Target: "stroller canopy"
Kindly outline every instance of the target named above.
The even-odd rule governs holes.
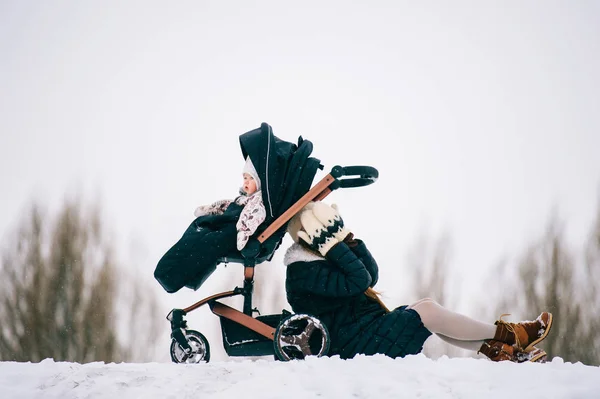
[[[272,129],[268,124],[262,123],[260,128],[242,134],[239,139],[242,152],[244,159],[249,156],[256,169],[261,181],[262,196],[267,215],[266,219],[259,230],[263,231],[269,224],[283,213],[310,189],[318,168],[322,168],[318,159],[309,157],[312,152],[313,147],[312,143],[299,137],[297,145],[280,139],[273,134]]]

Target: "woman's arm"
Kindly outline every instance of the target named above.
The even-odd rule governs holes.
[[[331,248],[326,255],[326,259],[307,262],[296,262],[289,265],[287,275],[287,289],[306,291],[319,295],[331,297],[348,297],[362,294],[373,282],[370,274],[363,263],[345,243],[341,242]]]
[[[354,236],[351,232],[344,240],[344,241],[348,246],[362,262],[372,278],[371,287],[375,286],[378,280],[378,265],[363,241],[359,239],[354,238]]]

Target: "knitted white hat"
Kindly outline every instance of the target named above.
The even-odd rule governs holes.
[[[257,189],[257,191],[260,191],[261,187],[261,182],[258,176],[258,174],[249,156],[246,158],[246,162],[244,166],[243,173],[247,173],[252,176],[256,183]]]

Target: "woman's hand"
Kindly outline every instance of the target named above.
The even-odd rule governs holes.
[[[313,206],[309,209],[305,209],[300,215],[300,219],[302,226],[302,230],[298,231],[298,237],[307,243],[309,247],[325,256],[328,251],[334,246],[343,240],[351,232],[344,227],[344,223],[335,205],[330,206],[321,202],[315,202]]]

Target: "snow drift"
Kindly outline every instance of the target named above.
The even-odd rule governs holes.
[[[587,366],[580,363],[564,363],[559,357],[545,364],[523,363],[494,363],[485,359],[443,357],[434,361],[421,354],[400,359],[392,359],[381,355],[369,357],[359,356],[351,360],[342,360],[338,358],[310,358],[304,361],[282,362],[267,360],[241,360],[192,365],[180,365],[167,363],[121,364],[90,363],[86,364],[55,362],[50,359],[37,363],[0,362],[0,397],[4,399],[29,398],[59,399],[78,398],[262,398],[378,398],[504,398],[517,396],[524,399],[545,398],[600,398],[600,367]]]

